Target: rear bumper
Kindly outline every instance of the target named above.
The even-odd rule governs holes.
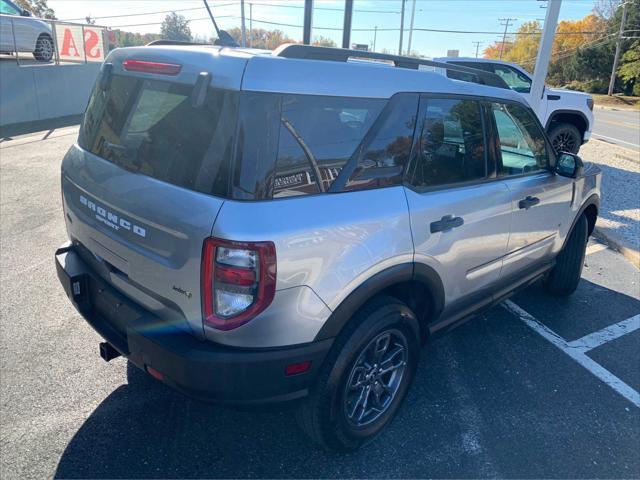
[[[185,330],[160,319],[125,297],[91,270],[69,243],[58,249],[55,255],[58,277],[69,299],[90,325],[109,343],[138,367],[146,371],[150,368],[161,374],[163,382],[193,398],[227,404],[244,405],[287,402],[305,397],[332,343],[331,339],[288,348],[249,350],[228,347],[197,339]],[[286,365],[311,360],[311,369],[304,374],[285,376]]]

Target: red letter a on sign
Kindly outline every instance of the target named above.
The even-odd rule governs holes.
[[[78,57],[80,56],[71,31],[70,29],[66,28],[64,31],[63,43],[60,55],[68,57],[71,56]],[[72,55],[70,52],[72,48],[74,52]]]

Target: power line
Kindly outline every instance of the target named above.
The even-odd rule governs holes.
[[[289,8],[300,9],[304,9],[304,5],[297,5],[275,4],[267,4],[263,3],[251,2],[254,6],[255,5],[270,7]],[[401,13],[397,11],[381,10],[374,10],[358,9],[354,9],[353,12],[366,13],[387,13],[398,14]],[[318,7],[314,7],[314,10],[337,11],[344,12],[344,8]]]
[[[177,9],[160,11],[148,12],[125,14],[120,15],[100,16],[92,16],[89,18],[96,19],[103,19],[118,18],[138,16],[147,16],[166,13],[181,12],[186,11],[203,10],[205,7],[191,7],[193,8]],[[235,5],[234,3],[228,3],[224,4],[216,5],[217,8],[228,6]],[[66,21],[85,20],[86,16],[84,17],[71,19],[61,20]]]
[[[553,54],[556,60],[557,60],[571,56],[573,53],[582,48],[595,46],[606,43],[610,38],[616,34],[607,34],[607,35],[580,45],[580,46],[560,51]],[[533,64],[536,60],[536,56],[527,60],[517,62],[522,65]]]
[[[108,27],[110,28],[117,28],[132,27],[145,26],[160,25],[164,22],[153,22],[151,23],[132,24],[120,25],[114,25]],[[202,17],[200,18],[188,19],[189,22],[206,20],[211,21],[210,17]],[[241,17],[230,15],[224,16],[216,16],[215,19],[222,18],[233,18],[237,19]]]

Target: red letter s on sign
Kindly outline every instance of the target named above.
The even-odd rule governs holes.
[[[84,41],[85,43],[85,50],[88,57],[95,59],[102,57],[100,48],[98,48],[99,40],[98,34],[93,30],[85,29]]]

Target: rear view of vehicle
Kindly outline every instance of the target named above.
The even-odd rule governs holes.
[[[105,61],[89,102],[77,144],[70,149],[62,164],[63,209],[70,242],[56,252],[57,275],[74,305],[102,337],[101,354],[106,361],[122,355],[157,379],[194,398],[230,404],[295,403],[299,426],[319,445],[335,450],[353,450],[370,440],[392,420],[407,393],[417,367],[421,343],[435,331],[448,328],[548,274],[548,290],[569,295],[578,284],[587,236],[597,217],[598,177],[593,171],[587,179],[580,159],[568,154],[557,160],[541,126],[523,100],[496,75],[461,67],[450,67],[473,75],[474,82],[460,82],[417,68],[427,60],[300,45],[286,45],[273,52],[162,43],[158,45],[114,50]],[[362,61],[362,55],[385,60],[385,64]]]

